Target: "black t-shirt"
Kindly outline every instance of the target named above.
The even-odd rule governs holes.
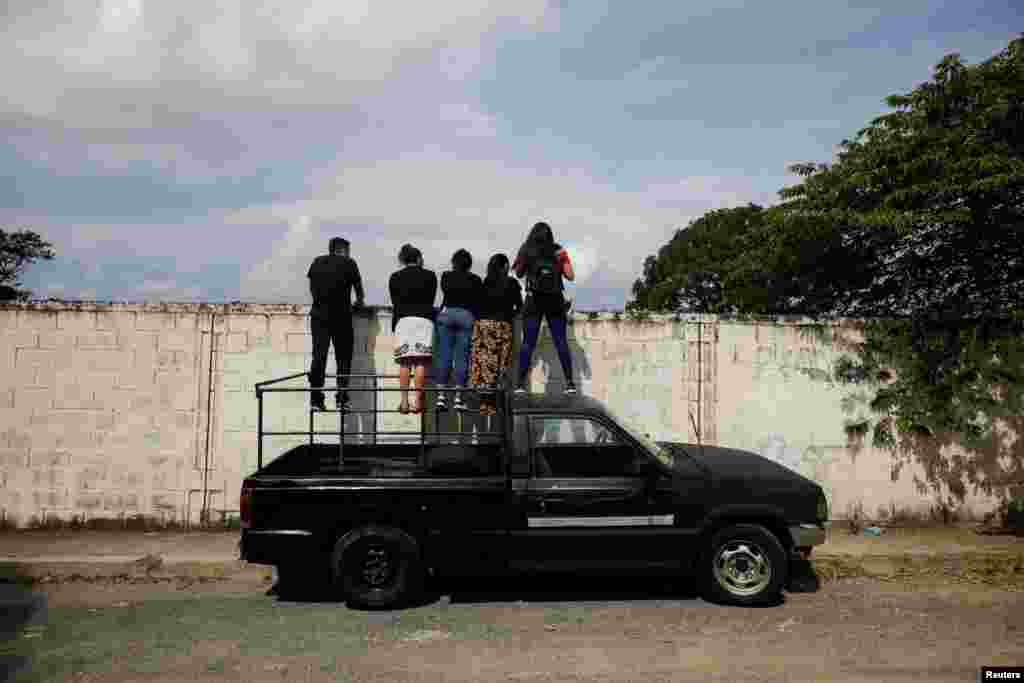
[[[448,271],[442,274],[441,287],[444,295],[442,306],[450,308],[465,308],[476,314],[479,308],[483,287],[483,283],[480,277],[471,272]]]
[[[355,289],[358,300],[362,300],[364,296],[360,272],[355,261],[348,257],[329,254],[318,256],[311,264],[308,272],[313,300],[311,316],[326,319],[351,315],[351,291]]]
[[[506,277],[506,281],[489,288],[485,284],[482,293],[478,319],[485,320],[497,320],[511,323],[523,305],[522,294],[522,289],[518,281],[510,277]]]
[[[404,317],[419,317],[433,320],[434,314],[434,301],[436,297],[438,283],[436,274],[419,266],[407,266],[393,273],[389,281],[389,290],[393,307],[392,330],[393,332],[399,320]]]

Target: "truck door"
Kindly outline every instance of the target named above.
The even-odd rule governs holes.
[[[517,556],[512,564],[620,569],[661,564],[664,557],[674,556],[666,546],[673,529],[673,517],[660,499],[656,482],[644,466],[643,453],[610,425],[593,417],[557,415],[529,416],[529,437],[534,469],[524,492],[525,527],[518,532]]]

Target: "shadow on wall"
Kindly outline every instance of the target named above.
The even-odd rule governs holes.
[[[344,430],[346,434],[346,443],[350,440],[348,434],[357,435],[352,438],[353,442],[363,436],[369,437],[377,431],[377,417],[373,411],[383,409],[386,398],[393,392],[367,391],[358,389],[373,389],[375,380],[368,378],[353,378],[350,383],[350,388],[357,389],[349,393],[353,412],[344,417]],[[368,309],[354,316],[354,338],[352,363],[350,371],[353,375],[397,374],[397,366],[378,369],[376,360],[377,342],[382,330],[381,319],[374,310]],[[397,381],[386,381],[377,388],[388,388],[397,387]],[[322,438],[323,443],[338,443],[338,437]],[[329,365],[327,372],[337,374],[337,369]],[[332,420],[336,425],[329,429],[337,431],[338,421]],[[338,417],[335,413],[331,417]]]
[[[545,376],[545,384],[543,390],[544,395],[560,395],[564,392],[566,381],[558,354],[546,322],[543,322],[541,333],[531,361],[531,369],[539,367]],[[577,338],[576,327],[571,316],[567,328],[567,339],[572,361],[572,379],[582,392],[592,378],[592,369],[589,357]],[[519,372],[518,357],[522,342],[522,328],[521,321],[517,321],[514,349],[513,364],[517,373]],[[533,391],[538,391],[538,387],[527,387]]]
[[[905,465],[916,464],[923,472],[922,476],[914,474],[914,483],[919,493],[932,495],[935,502],[934,510],[936,515],[945,518],[952,518],[970,493],[1001,497],[1001,512],[1005,513],[1007,499],[1024,497],[1024,436],[1024,415],[1001,420],[1000,426],[985,438],[973,443],[968,442],[960,436],[946,432],[938,432],[933,435],[903,435],[897,448],[893,451],[892,478],[896,481]],[[950,452],[963,451],[964,457],[951,457]]]

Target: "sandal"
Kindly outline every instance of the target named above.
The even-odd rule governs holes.
[[[399,413],[405,415],[411,412],[409,404],[407,400],[402,400],[400,403],[398,410],[399,410]]]

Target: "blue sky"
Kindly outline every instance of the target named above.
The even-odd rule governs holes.
[[[928,79],[933,65],[952,51],[974,64],[1001,50],[1021,29],[1021,11],[1008,2],[721,2],[613,2],[565,0],[450,0],[418,6],[396,0],[273,0],[265,3],[219,0],[105,0],[89,3],[12,0],[0,25],[0,130],[0,225],[34,229],[53,242],[59,258],[31,266],[22,281],[41,299],[308,302],[305,268],[335,234],[350,238],[372,303],[387,304],[386,281],[403,242],[420,246],[429,267],[443,269],[456,248],[469,248],[478,273],[496,250],[513,254],[533,221],[547,220],[570,251],[580,276],[570,292],[582,309],[621,308],[643,263],[675,230],[710,209],[777,201],[777,189],[796,181],[785,169],[795,161],[830,161],[836,145],[885,110],[883,99]]]

